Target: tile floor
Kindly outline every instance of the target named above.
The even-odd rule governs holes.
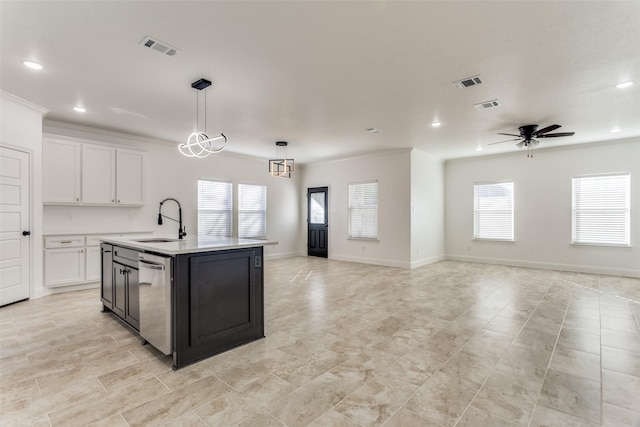
[[[101,313],[98,289],[59,294],[0,308],[0,425],[106,426],[149,425],[198,426],[512,426],[640,426],[640,279],[625,278],[446,261],[411,270],[301,257],[267,262],[265,273],[266,338],[173,372],[170,361],[148,346],[141,346],[138,337],[109,315]]]

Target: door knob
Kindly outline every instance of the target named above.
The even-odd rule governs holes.
[[[22,234],[24,236],[29,236],[31,234],[30,231],[23,231]]]

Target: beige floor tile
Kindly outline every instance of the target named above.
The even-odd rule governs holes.
[[[163,395],[169,393],[169,390],[155,378],[149,377],[120,389],[116,389],[98,398],[85,402],[74,402],[70,405],[50,413],[49,415],[52,426],[83,425],[98,421],[141,404],[142,403]]]
[[[473,399],[480,386],[477,384],[444,372],[438,372],[414,394],[405,405],[406,409],[442,425],[453,425],[462,414],[469,403]]]
[[[336,411],[341,413],[356,422],[363,425],[382,425],[418,388],[418,386],[404,382],[392,381],[387,378],[380,377],[366,382],[363,386],[359,388],[335,407]]]
[[[235,425],[251,417],[262,410],[262,405],[252,401],[241,395],[237,391],[233,391],[228,394],[206,403],[193,410],[194,413],[208,425],[213,426],[222,426]]]
[[[591,422],[584,419],[573,416],[541,405],[537,405],[534,411],[529,427],[596,427],[601,424],[598,422]]]
[[[601,419],[601,406],[600,408],[601,396],[600,383],[583,378],[563,373],[550,369],[544,383],[539,401],[544,406],[585,419],[591,422],[599,424]]]
[[[624,318],[601,315],[601,327],[604,329],[610,329],[625,332],[639,334],[640,330],[637,323],[635,318]]]
[[[640,426],[640,411],[634,411],[605,403],[603,404],[602,423],[602,427],[636,427]]]
[[[602,371],[602,398],[603,402],[635,411],[638,409],[638,396],[640,396],[640,377],[636,377],[604,369]]]
[[[440,425],[417,414],[408,410],[403,407],[396,411],[393,415],[384,425],[386,427],[407,427],[411,426],[430,427],[440,427]]]
[[[589,419],[594,409],[580,403],[602,376],[602,396],[592,406],[602,408],[602,425],[627,425],[637,418],[635,396],[639,395],[640,305],[614,295],[640,300],[640,279],[445,261],[413,269],[383,267],[316,258],[301,257],[268,261],[265,270],[265,316],[267,337],[173,372],[170,367],[173,362],[150,345],[141,346],[139,336],[109,314],[101,312],[98,289],[52,295],[0,308],[0,411],[3,425],[76,425],[125,425],[124,413],[137,423],[180,425],[287,425],[346,426],[375,424],[384,419],[386,426],[435,426],[441,423],[464,425],[527,425],[555,415],[562,420]],[[431,395],[429,411],[416,404]],[[602,341],[602,368],[597,364]],[[563,374],[574,381],[558,381]],[[552,406],[554,401],[572,403]]]
[[[614,371],[638,377],[640,377],[640,353],[637,353],[613,347],[602,346],[602,368],[607,370]]]
[[[557,345],[551,360],[549,368],[559,372],[576,376],[599,382],[600,382],[600,356],[596,354],[581,351]]]
[[[326,412],[309,425],[315,427],[359,427],[361,426],[344,415],[332,409]]]
[[[282,423],[269,414],[263,411],[258,413],[250,418],[238,424],[238,427],[285,427]]]
[[[322,350],[306,357],[299,359],[288,364],[275,372],[276,375],[290,383],[297,386],[301,386],[328,371],[347,360],[348,356],[327,350]]]
[[[152,424],[159,424],[173,420],[209,401],[213,400],[231,391],[231,387],[212,376],[163,395],[123,412],[122,414],[126,421],[132,426]]]
[[[565,347],[596,354],[600,354],[600,336],[592,334],[571,331],[563,328],[560,333],[557,343],[557,345],[561,345]]]
[[[500,419],[474,407],[470,406],[462,416],[456,426],[457,427],[515,427],[517,424]]]
[[[127,427],[129,426],[122,416],[122,415],[118,413],[89,424],[90,427]]]
[[[640,333],[632,333],[607,329],[602,329],[601,344],[603,346],[613,347],[638,353],[640,353]]]
[[[329,373],[325,373],[267,407],[266,411],[285,424],[290,427],[305,426],[309,424],[324,413],[336,405],[358,388],[361,382],[350,378],[343,378]]]

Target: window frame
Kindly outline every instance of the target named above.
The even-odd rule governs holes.
[[[348,184],[348,202],[347,206],[348,210],[347,218],[348,222],[348,240],[370,241],[375,242],[379,241],[379,215],[380,199],[379,184],[378,180],[367,180],[369,181],[352,182]],[[352,206],[352,187],[362,185],[366,185],[369,184],[376,184],[376,204],[375,209],[376,213],[375,218],[375,237],[357,236],[352,235],[353,226],[352,221],[352,213],[355,209]]]
[[[473,182],[473,239],[471,240],[478,241],[509,242],[515,242],[515,222],[516,218],[515,205],[515,180],[511,180],[489,181]],[[499,185],[501,184],[511,184],[511,223],[510,238],[486,237],[479,236],[479,230],[477,230],[478,216],[480,212],[489,210],[477,210],[478,201],[476,188],[480,186],[495,185]]]
[[[203,237],[210,238],[229,237],[227,238],[233,237],[234,231],[234,197],[233,182],[231,181],[214,179],[202,178],[197,178],[197,188],[198,192],[197,197],[197,204],[198,226],[197,235]],[[230,201],[231,205],[229,210],[214,210],[208,209],[209,211],[213,211],[223,213],[228,212],[229,224],[228,228],[229,232],[229,235],[223,236],[215,236],[207,234],[204,234],[200,228],[200,214],[203,209],[200,208],[200,193],[199,189],[200,185],[200,182],[208,182],[212,183],[225,184],[230,186],[231,196]]]
[[[235,224],[237,224],[236,230],[238,238],[254,239],[263,240],[267,238],[267,230],[268,224],[267,220],[268,200],[268,186],[263,184],[259,184],[243,182],[238,182],[235,186],[236,203],[234,205],[232,210],[235,214],[236,219]],[[240,236],[240,213],[243,212],[240,208],[240,186],[245,186],[262,187],[264,190],[264,209],[259,211],[262,213],[262,219],[264,231],[264,235],[258,236]]]
[[[623,247],[631,247],[631,172],[614,172],[612,173],[590,174],[580,175],[576,175],[571,178],[571,235],[570,244],[577,246]],[[582,241],[576,240],[576,214],[580,211],[589,211],[589,209],[576,209],[575,204],[576,200],[575,186],[576,180],[595,178],[603,178],[606,177],[626,177],[625,200],[626,207],[623,209],[611,209],[608,211],[624,212],[625,216],[625,233],[627,241],[623,243],[616,243],[597,241]],[[592,211],[601,211],[604,209],[592,209]]]

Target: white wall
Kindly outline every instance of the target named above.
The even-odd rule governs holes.
[[[0,95],[0,144],[10,148],[16,148],[30,153],[30,196],[31,223],[30,250],[30,293],[32,297],[37,295],[36,289],[42,288],[43,266],[42,233],[42,143],[42,117],[46,110],[3,91]]]
[[[576,271],[633,276],[640,276],[640,157],[640,140],[622,141],[534,150],[534,158],[527,158],[523,151],[506,155],[448,161],[445,166],[446,252],[449,259],[464,260]],[[579,175],[605,173],[612,172],[631,172],[631,248],[571,245],[571,177]],[[473,182],[514,180],[515,190],[515,242],[473,241]]]
[[[301,217],[306,219],[306,188],[329,186],[329,209],[328,258],[333,259],[410,268],[411,228],[411,217],[410,213],[411,197],[411,149],[391,151],[347,159],[306,165],[302,169],[302,186],[300,191],[301,207]],[[379,238],[377,242],[348,239],[348,184],[353,183],[378,180],[379,212]],[[303,219],[301,231],[303,242],[303,250],[306,250],[306,221]]]
[[[44,121],[44,134],[60,135],[86,141],[93,141],[115,146],[142,150],[146,152],[146,195],[145,206],[136,208],[118,207],[44,206],[44,228],[46,232],[90,232],[153,231],[157,234],[170,236],[177,235],[178,224],[166,219],[162,226],[157,225],[158,203],[169,196],[180,200],[183,213],[183,222],[189,235],[197,234],[197,179],[203,178],[254,184],[267,185],[267,226],[268,238],[279,242],[277,246],[265,246],[265,258],[273,258],[290,256],[300,253],[300,201],[299,180],[296,175],[290,180],[272,178],[268,173],[268,161],[225,152],[202,159],[184,157],[177,151],[177,144],[172,143],[55,122]],[[178,218],[177,205],[169,202],[163,206],[162,214]],[[240,144],[243,142],[230,139],[229,144]]]
[[[438,261],[444,259],[445,250],[444,237],[444,163],[439,159],[417,149],[413,149],[411,153],[411,264],[412,268]]]

